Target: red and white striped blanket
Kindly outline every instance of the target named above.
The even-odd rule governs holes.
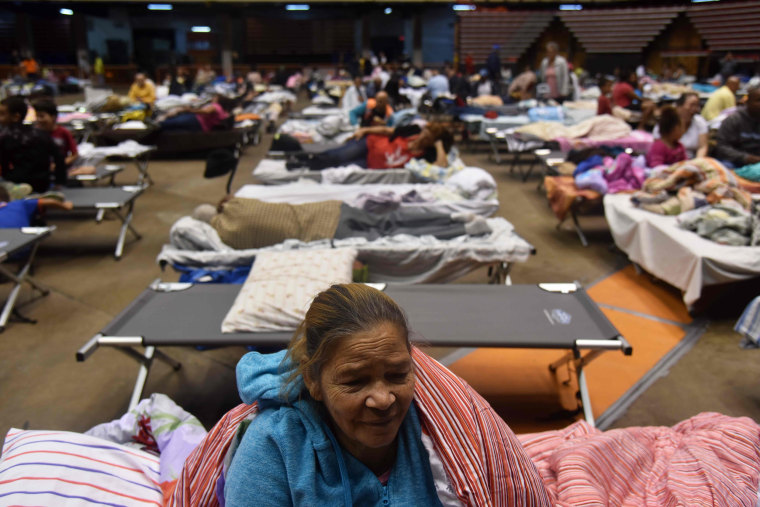
[[[519,439],[538,468],[556,506],[714,506],[755,506],[758,501],[758,486],[760,471],[760,426],[748,417],[734,418],[715,413],[702,413],[671,427],[633,427],[603,432],[590,426],[584,421],[575,423],[562,430],[520,435]]]

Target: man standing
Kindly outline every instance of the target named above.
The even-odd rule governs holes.
[[[487,69],[489,78],[492,84],[492,95],[500,95],[501,69],[501,65],[499,53],[500,46],[496,44],[492,46],[492,51],[488,56],[486,62],[486,69]]]

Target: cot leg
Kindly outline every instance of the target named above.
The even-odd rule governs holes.
[[[491,147],[493,154],[493,158],[495,163],[500,163],[501,159],[498,148],[497,143],[494,137],[493,136],[489,136],[489,143]]]
[[[132,227],[131,223],[133,216],[134,201],[131,201],[128,206],[128,211],[125,218],[121,214],[114,210],[114,214],[122,221],[122,224],[116,246],[115,253],[115,257],[117,260],[121,258],[126,238],[127,230],[131,231],[138,240],[142,236]]]
[[[105,208],[101,208],[97,210],[97,211],[95,219],[96,223],[101,223],[105,215]]]
[[[39,290],[43,295],[47,295],[50,290],[36,282],[32,277],[27,276],[33,262],[39,243],[35,243],[25,265],[21,269],[18,273],[14,274],[0,264],[0,272],[12,281],[14,285],[0,315],[0,332],[3,332],[12,313],[23,283],[27,282],[35,289]]]
[[[534,158],[526,172],[522,174],[522,178],[523,182],[526,182],[527,180],[531,175],[533,171],[536,164],[536,159]]]
[[[578,220],[574,205],[570,211],[572,220],[573,222],[574,228],[583,246],[586,247],[588,246],[588,242],[580,226]]]
[[[576,348],[574,351],[574,356],[576,360],[576,372],[581,402],[585,420],[594,428],[595,423],[586,381],[585,373],[583,368],[584,362],[580,356],[580,352]]]
[[[128,350],[133,352],[139,356],[141,356],[138,374],[128,406],[128,411],[130,411],[136,407],[142,397],[147,378],[152,362],[156,347],[150,346],[145,349],[144,354],[140,354],[131,349],[121,349],[126,352]]]
[[[139,172],[138,182],[137,184],[141,186],[145,180],[148,183],[146,184],[151,185],[155,183],[150,176],[147,171],[149,163],[149,159],[146,155],[144,158],[136,158],[135,162]]]
[[[176,372],[181,368],[182,364],[169,356],[159,349],[155,349],[155,357],[171,366]]]

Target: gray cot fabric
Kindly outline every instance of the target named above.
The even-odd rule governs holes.
[[[480,284],[430,285],[390,285],[385,290],[407,313],[413,335],[413,341],[432,346],[556,348],[571,349],[577,339],[616,339],[620,335],[583,290],[569,294],[547,292],[534,285],[497,286]],[[291,332],[221,334],[221,323],[240,289],[240,285],[220,284],[200,284],[175,292],[157,292],[149,288],[101,332],[106,336],[143,336],[145,345],[225,345],[242,344],[262,346],[285,346],[291,338]]]

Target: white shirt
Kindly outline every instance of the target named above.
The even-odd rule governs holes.
[[[700,114],[695,114],[692,119],[689,128],[684,133],[680,139],[681,144],[683,144],[689,159],[694,158],[699,147],[699,139],[700,135],[708,133],[708,123]],[[659,130],[659,126],[655,126],[653,133],[653,137],[656,139],[660,137]]]

